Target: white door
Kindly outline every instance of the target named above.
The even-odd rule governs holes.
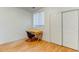
[[[78,50],[78,11],[67,11],[69,12],[64,12],[63,15],[63,46],[69,47],[74,49]]]

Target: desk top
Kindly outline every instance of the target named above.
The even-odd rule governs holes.
[[[31,32],[34,33],[42,33],[44,31],[37,29],[28,29],[30,30],[26,30]]]

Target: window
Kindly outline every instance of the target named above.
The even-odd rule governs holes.
[[[37,12],[39,13],[34,13],[33,16],[33,27],[37,27],[45,25],[44,24],[44,12]]]

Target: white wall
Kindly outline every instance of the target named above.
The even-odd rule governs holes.
[[[32,14],[25,10],[18,8],[0,8],[0,44],[7,42],[13,41],[24,38],[26,37],[26,33],[25,32],[28,28],[32,27]]]
[[[76,8],[72,7],[74,8],[61,7],[58,7],[54,8],[49,8],[50,17],[49,15],[50,21],[50,30],[49,34],[50,32],[51,42],[53,42],[61,45],[62,43],[62,29],[61,25],[62,27],[61,18],[61,12],[64,11],[76,9],[79,9],[79,8]]]

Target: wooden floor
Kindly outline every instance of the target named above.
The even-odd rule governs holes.
[[[1,45],[0,46],[0,52],[25,52],[23,51],[32,52],[76,52],[78,51],[65,47],[52,43],[47,42],[42,40],[43,41],[41,41],[27,42],[24,38],[23,40],[21,40],[14,42],[9,43]]]

